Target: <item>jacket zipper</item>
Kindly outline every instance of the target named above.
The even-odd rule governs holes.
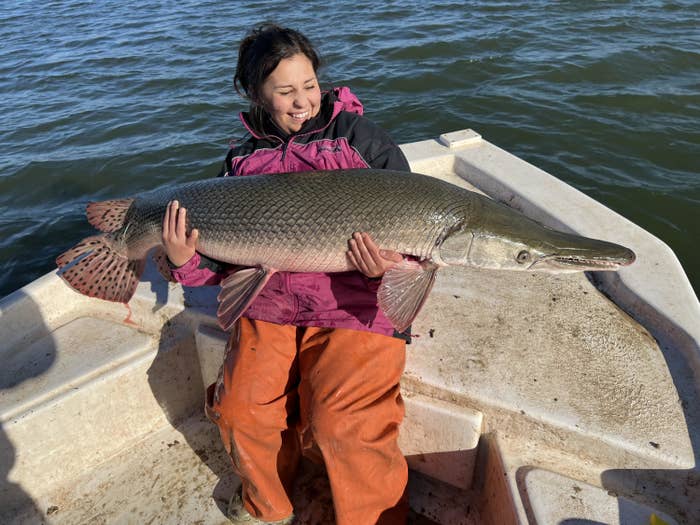
[[[289,171],[290,169],[289,167],[285,165],[286,154],[287,154],[288,149],[295,137],[290,137],[290,139],[285,143],[283,145],[281,161],[282,167],[285,171]]]

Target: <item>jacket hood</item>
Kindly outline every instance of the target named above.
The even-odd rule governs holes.
[[[345,111],[358,114],[363,116],[363,105],[348,87],[337,87],[327,91],[322,92],[321,108],[318,116],[311,120],[316,121],[311,129],[303,129],[291,136],[296,136],[319,132],[326,128],[337,116],[340,112]],[[272,134],[261,134],[253,128],[250,118],[250,112],[240,112],[239,119],[250,134],[257,139],[268,138],[275,138],[283,142],[282,137]],[[330,117],[323,119],[319,119],[325,111],[323,110],[330,105]]]
[[[348,87],[338,87],[327,93],[331,93],[335,97],[334,104],[334,110],[333,119],[341,111],[346,111],[360,115],[363,115],[363,105],[355,95],[351,91]]]

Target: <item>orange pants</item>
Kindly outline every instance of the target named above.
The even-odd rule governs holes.
[[[398,385],[405,363],[405,342],[396,338],[352,330],[281,325],[242,318],[231,335],[218,381],[209,387],[207,394],[207,415],[218,425],[224,445],[242,482],[242,495],[247,511],[265,521],[284,519],[293,513],[290,496],[301,452],[311,451],[314,442],[320,449],[330,482],[337,523],[341,525],[405,523],[407,507],[405,492],[407,481],[407,464],[397,444],[398,428],[405,412]]]

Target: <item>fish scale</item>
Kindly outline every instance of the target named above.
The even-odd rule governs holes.
[[[215,179],[188,184],[176,189],[137,199],[128,219],[137,223],[148,222],[161,223],[165,203],[176,198],[188,210],[189,226],[200,230],[199,251],[213,258],[236,264],[253,265],[264,263],[288,271],[341,271],[351,269],[345,256],[348,240],[354,231],[368,231],[384,248],[409,250],[408,254],[423,257],[428,256],[441,228],[430,219],[438,207],[445,208],[444,195],[452,193],[453,202],[460,200],[460,188],[423,176],[401,172],[381,172],[382,178],[372,177],[370,170],[349,170],[342,172],[314,172],[310,174],[297,174]],[[415,213],[416,209],[425,211],[422,217]]]

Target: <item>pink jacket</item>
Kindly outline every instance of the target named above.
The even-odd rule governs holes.
[[[400,150],[382,130],[362,116],[362,104],[347,88],[338,88],[324,95],[319,115],[305,124],[301,131],[286,137],[270,125],[264,134],[252,129],[247,114],[242,113],[240,118],[252,136],[243,145],[230,149],[222,171],[222,176],[239,176],[328,169],[365,168],[395,169],[409,171],[408,163]],[[242,316],[275,323],[302,326],[340,327],[398,336],[389,321],[377,306],[377,292],[379,280],[369,279],[357,271],[338,273],[301,273],[281,272],[275,273]],[[197,254],[182,266],[172,270],[173,277],[185,286],[216,285],[230,272],[226,267]]]

